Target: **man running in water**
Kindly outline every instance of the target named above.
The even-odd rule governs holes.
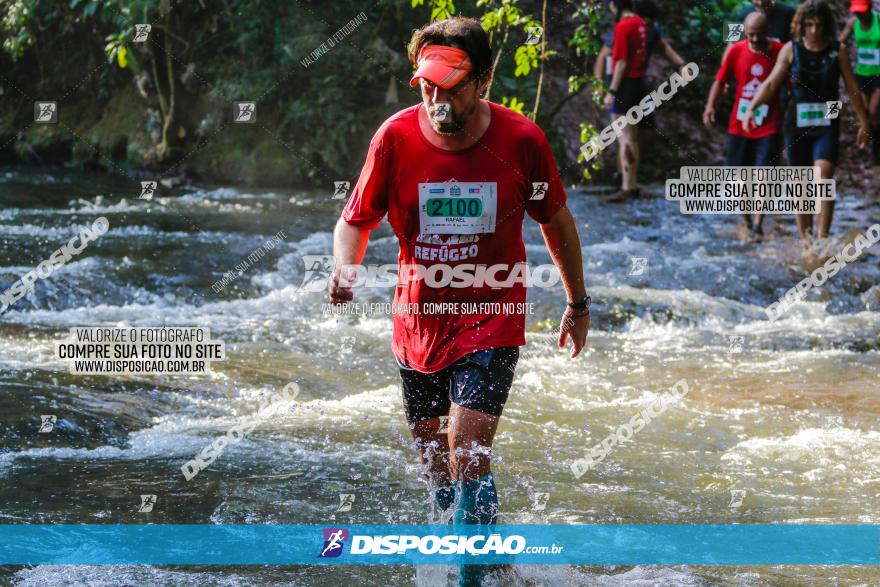
[[[827,102],[839,100],[839,82],[842,74],[847,91],[860,123],[857,139],[858,148],[867,149],[869,138],[869,123],[860,91],[854,76],[846,46],[837,41],[835,19],[832,9],[824,0],[806,0],[797,10],[792,24],[793,40],[785,44],[770,75],[761,85],[754,99],[747,108],[742,123],[743,131],[749,131],[755,127],[757,109],[770,102],[790,73],[792,81],[792,102],[787,110],[784,125],[785,142],[790,166],[819,166],[822,180],[832,178],[838,161],[840,118],[826,118]],[[817,222],[819,239],[828,237],[833,217],[834,201],[822,200]],[[801,239],[810,247],[813,240],[813,219],[811,214],[795,214]]]
[[[755,11],[762,13],[767,18],[767,33],[770,38],[785,44],[791,39],[791,24],[795,13],[795,9],[785,4],[776,2],[775,0],[755,0],[748,5],[742,8],[738,15],[737,20],[744,23],[749,14]]]
[[[568,301],[562,316],[558,345],[563,348],[571,338],[573,358],[586,346],[590,300],[585,291],[578,234],[549,144],[539,126],[516,112],[481,99],[491,81],[493,59],[488,37],[477,20],[458,17],[429,24],[413,34],[408,55],[416,69],[410,84],[420,86],[422,102],[399,112],[384,122],[371,140],[366,162],[334,232],[335,269],[328,284],[331,302],[344,303],[354,298],[343,266],[362,262],[370,234],[386,214],[399,242],[398,264],[402,267],[394,297],[395,307],[435,303],[504,304],[525,302],[527,293],[521,281],[506,287],[490,287],[480,282],[470,287],[435,287],[408,269],[421,264],[427,278],[437,269],[488,266],[500,282],[517,273],[513,268],[527,262],[522,234],[525,213],[539,223],[550,254],[561,275]],[[450,511],[455,524],[495,524],[499,502],[490,465],[491,446],[514,376],[513,372],[524,337],[525,315],[483,311],[442,314],[396,312],[393,318],[392,350],[401,373],[404,410],[438,507]],[[467,564],[461,568],[459,585],[478,585],[485,567]],[[535,198],[536,185],[544,190]]]
[[[687,64],[663,35],[659,22],[661,15],[660,8],[654,0],[636,0],[634,6],[635,12],[643,18],[647,31],[646,60],[646,70],[650,62],[651,56],[655,53],[662,54],[667,61],[681,69]],[[614,42],[614,29],[612,26],[603,37],[603,44],[593,66],[593,74],[596,80],[605,84],[597,83],[597,91],[603,92],[607,86],[610,86],[613,72],[612,61],[612,50]],[[619,158],[617,163],[617,177],[621,174]]]
[[[659,21],[661,17],[660,8],[654,0],[636,0],[634,7],[636,13],[643,18],[647,31],[646,62],[650,65],[650,59],[655,52],[663,55],[666,60],[680,69],[687,65],[683,59],[670,44],[667,38],[663,37]],[[612,61],[612,52],[614,37],[614,30],[612,26],[603,37],[603,44],[594,64],[593,71],[594,77],[598,80],[604,80],[605,85],[609,85],[613,74]]]
[[[736,98],[729,118],[727,155],[725,161],[725,166],[767,166],[774,165],[779,153],[778,142],[781,125],[781,111],[778,94],[771,97],[768,104],[761,106],[757,111],[755,128],[744,131],[741,122],[747,109],[762,83],[769,76],[783,43],[767,38],[767,19],[762,13],[753,12],[745,20],[745,33],[747,38],[728,47],[711,89],[703,115],[704,126],[711,128],[715,122],[715,107],[728,80],[733,77],[736,82]],[[744,219],[752,240],[759,240],[763,234],[762,226],[763,214],[755,214],[754,219],[746,212]]]
[[[855,68],[856,80],[868,109],[872,132],[872,157],[875,164],[880,163],[880,15],[872,10],[869,0],[852,0],[850,10],[855,15],[848,20],[839,38],[841,42],[846,43],[850,36],[854,34],[857,53],[857,62]]]
[[[606,0],[607,7],[617,20],[615,27],[612,54],[613,73],[604,102],[606,107],[610,108],[612,120],[625,116],[628,110],[639,103],[647,92],[644,81],[647,65],[647,29],[642,18],[633,12],[633,0]],[[638,129],[637,125],[625,125],[619,136],[619,164],[622,177],[622,186],[620,191],[604,199],[607,202],[622,202],[641,195],[637,183],[639,159]]]

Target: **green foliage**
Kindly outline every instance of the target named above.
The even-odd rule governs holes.
[[[502,97],[502,105],[520,114],[524,114],[523,110],[525,103],[519,100],[515,97],[507,98],[509,97]]]
[[[156,93],[169,91],[165,77],[166,52],[179,85],[176,98],[187,141],[208,140],[207,151],[223,140],[225,133],[217,133],[228,121],[226,113],[231,100],[255,100],[260,102],[258,124],[271,132],[271,138],[290,153],[290,166],[304,176],[326,184],[326,177],[350,177],[357,172],[370,135],[386,116],[412,102],[408,80],[412,70],[403,51],[413,30],[428,22],[460,14],[477,18],[490,36],[498,58],[492,89],[505,107],[530,116],[536,109],[538,80],[545,64],[557,54],[542,33],[534,44],[526,43],[530,28],[545,24],[524,10],[525,0],[473,0],[469,2],[410,0],[413,10],[401,10],[399,0],[340,0],[325,3],[273,1],[181,2],[177,0],[0,0],[3,51],[23,67],[9,78],[36,93],[64,92],[80,79],[86,80],[69,99],[77,99],[76,93],[108,99],[137,75],[149,76],[148,97],[133,108],[157,108]],[[578,27],[572,38],[556,40],[555,46],[571,46],[578,57],[586,58],[598,50],[595,32],[599,11],[587,1],[565,0]],[[362,11],[368,17],[343,39],[327,43],[337,30]],[[135,23],[153,23],[149,43],[131,43]],[[548,93],[545,79],[539,115],[553,109],[561,98]],[[91,56],[102,53],[111,65],[89,76]],[[397,86],[401,103],[386,104],[385,95],[390,81]],[[569,92],[578,92],[587,79],[577,73],[569,79]],[[268,141],[265,132],[253,132],[254,140]],[[189,65],[194,67],[186,82],[180,81]],[[34,80],[35,63],[46,64]],[[162,8],[169,5],[171,18],[166,22]],[[324,45],[313,61],[307,58]],[[528,4],[540,10],[541,0]]]
[[[742,0],[717,0],[709,3],[694,3],[685,10],[679,11],[668,11],[665,16],[664,23],[666,29],[675,31],[673,42],[676,47],[683,49],[682,56],[686,60],[702,57],[699,62],[704,63],[706,55],[712,58],[708,61],[719,62],[726,46],[721,41],[723,33],[723,23],[733,21],[739,8],[742,4]],[[696,81],[704,83],[702,79]]]
[[[431,7],[431,21],[445,20],[446,19],[456,15],[456,9],[453,0],[432,0]],[[423,5],[425,0],[412,0],[411,7],[415,8]]]
[[[586,145],[591,139],[599,134],[599,130],[591,124],[584,122],[580,123],[580,143]],[[584,168],[582,174],[584,180],[589,181],[592,177],[592,172],[601,169],[602,165],[599,163],[597,158],[594,158],[591,163]],[[586,157],[583,152],[579,152],[578,157],[578,162],[585,163]]]
[[[514,73],[516,77],[528,75],[531,70],[538,67],[538,63],[539,49],[534,45],[520,45],[515,52],[514,58],[516,65]]]
[[[34,43],[33,29],[33,22],[42,12],[37,0],[16,0],[0,3],[3,10],[2,17],[0,24],[5,35],[2,46],[3,50],[16,59],[21,57],[26,49]]]

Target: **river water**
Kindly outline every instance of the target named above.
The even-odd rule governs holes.
[[[390,353],[391,318],[386,315],[335,317],[322,314],[322,295],[301,291],[304,254],[329,254],[332,228],[343,204],[329,193],[192,187],[164,190],[151,201],[140,200],[124,178],[22,168],[0,172],[0,282],[5,288],[99,216],[109,219],[109,231],[0,317],[0,523],[425,523],[426,499],[402,412],[398,375]],[[876,245],[775,323],[762,310],[804,277],[813,265],[802,256],[791,219],[766,222],[770,237],[761,245],[738,239],[734,217],[680,215],[677,206],[658,197],[608,206],[589,193],[572,189],[569,202],[581,232],[588,286],[595,303],[589,352],[574,361],[551,343],[564,295],[560,287],[529,291],[528,341],[496,439],[494,468],[505,522],[592,523],[880,523],[880,251]],[[200,376],[74,376],[54,355],[54,343],[74,326],[204,326],[225,343],[228,359]],[[106,567],[0,567],[0,583],[19,585],[415,585],[415,567]],[[523,567],[508,583],[525,585],[880,585],[880,570],[871,567],[709,566]],[[189,482],[179,468],[220,434],[257,410],[260,394],[277,391],[293,380],[301,387],[296,409],[266,421]],[[581,478],[573,478],[571,463],[684,377],[690,393]],[[880,202],[846,194],[839,203],[834,232],[851,236],[880,219]],[[280,230],[286,238],[216,294],[213,284]],[[397,243],[385,223],[372,237],[366,262],[394,263]],[[550,263],[537,225],[528,219],[525,234],[530,264]],[[389,302],[392,289],[359,291],[360,301]],[[52,433],[37,433],[44,413],[58,416]],[[138,513],[142,494],[158,496],[152,513]],[[350,512],[337,512],[341,493],[356,496]],[[632,275],[633,258],[648,259],[642,275]],[[546,510],[534,513],[533,503],[546,492]]]

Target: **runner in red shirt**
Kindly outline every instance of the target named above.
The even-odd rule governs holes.
[[[726,84],[732,77],[736,82],[736,94],[733,108],[729,116],[727,152],[725,166],[769,166],[777,164],[780,158],[781,109],[778,92],[772,99],[757,110],[756,126],[747,131],[743,130],[742,121],[746,111],[761,84],[770,74],[783,44],[768,37],[766,16],[759,12],[752,12],[745,20],[744,27],[747,38],[728,47],[711,89],[703,115],[704,124],[711,128],[715,122],[715,108]],[[762,224],[764,214],[755,214],[753,220],[750,214],[744,214],[744,220],[752,240],[759,240],[763,235]]]
[[[410,85],[420,85],[422,102],[395,114],[382,125],[372,139],[363,170],[333,234],[336,268],[329,282],[331,302],[343,303],[353,299],[352,289],[345,287],[344,265],[361,263],[371,233],[386,214],[400,244],[399,265],[424,265],[427,275],[398,281],[393,302],[398,305],[442,303],[476,304],[476,309],[442,314],[395,313],[392,349],[400,369],[406,417],[429,476],[436,504],[445,511],[455,504],[452,516],[457,524],[495,524],[498,506],[489,455],[495,431],[512,383],[520,345],[525,344],[523,308],[511,315],[479,308],[479,304],[523,303],[527,297],[522,282],[493,287],[477,283],[470,287],[430,284],[428,278],[435,270],[466,269],[465,265],[502,266],[500,271],[488,271],[499,283],[517,276],[516,266],[527,261],[522,235],[525,214],[539,222],[550,253],[562,277],[569,304],[563,314],[558,343],[562,348],[571,336],[573,358],[584,347],[589,324],[589,300],[584,287],[579,238],[549,145],[540,128],[522,115],[482,99],[492,77],[492,52],[485,32],[476,20],[458,17],[430,24],[415,33],[410,45],[410,59],[417,68]],[[476,564],[464,567],[459,584],[475,584],[484,570]],[[440,419],[448,415],[448,424],[444,428]]]
[[[605,100],[605,105],[610,108],[612,120],[625,116],[629,109],[637,105],[647,92],[645,87],[644,78],[647,66],[647,28],[642,18],[634,12],[632,0],[606,0],[606,5],[617,20],[614,30],[614,37],[612,51],[612,77]],[[625,125],[619,137],[619,165],[622,177],[622,186],[620,191],[606,198],[607,202],[622,202],[641,195],[637,183],[639,159],[638,127],[634,125]]]

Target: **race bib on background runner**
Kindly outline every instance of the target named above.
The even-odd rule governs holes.
[[[769,106],[765,104],[757,108],[754,112],[754,118],[756,126],[761,126],[766,119],[769,112]],[[740,121],[744,119],[746,110],[751,103],[751,100],[741,98],[738,106],[736,119]]]
[[[880,66],[880,48],[859,48],[857,59],[859,65],[872,66]]]
[[[801,128],[808,127],[823,127],[831,125],[831,119],[825,118],[826,110],[826,103],[797,103],[797,127]]]
[[[612,65],[613,61],[611,56],[607,56],[605,60],[605,67],[606,75],[610,76],[613,75],[613,67]]]
[[[419,183],[419,208],[420,234],[479,234],[495,232],[497,209],[497,182],[470,182],[462,183],[451,181],[434,183]]]

